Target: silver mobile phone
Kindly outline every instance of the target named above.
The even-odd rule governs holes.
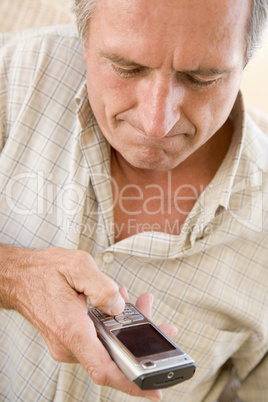
[[[122,314],[115,316],[110,316],[95,308],[91,308],[88,313],[95,325],[98,336],[108,351],[112,358],[129,379],[137,384],[143,390],[166,388],[182,382],[189,379],[194,375],[196,367],[194,361],[186,354],[166,335],[145,316],[137,307],[130,303],[126,303],[125,309]]]

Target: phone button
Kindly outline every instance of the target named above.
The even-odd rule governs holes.
[[[110,319],[105,319],[102,321],[105,326],[112,326],[117,324],[117,322],[112,318]]]
[[[138,321],[144,320],[143,316],[141,315],[131,315],[131,318],[133,322]]]
[[[150,360],[146,361],[142,361],[141,364],[143,367],[143,368],[148,369],[150,369],[156,366],[155,362]]]
[[[123,315],[117,315],[119,316],[115,316],[115,319],[118,323],[123,324],[128,324],[132,322],[132,319],[130,317]]]
[[[92,309],[91,312],[99,321],[103,321],[105,318],[110,317],[110,316],[105,313],[104,313],[97,309]]]

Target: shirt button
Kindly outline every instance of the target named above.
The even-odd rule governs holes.
[[[103,261],[106,263],[112,263],[114,261],[114,257],[113,253],[109,252],[108,252],[104,254],[103,257]]]

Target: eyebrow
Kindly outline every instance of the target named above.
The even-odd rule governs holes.
[[[131,67],[129,66],[138,67],[142,67],[144,68],[145,66],[125,58],[116,54],[112,53],[107,53],[101,50],[98,50],[98,53],[100,57],[108,60],[126,67]]]
[[[195,70],[184,70],[183,73],[185,74],[194,75],[198,75],[204,77],[218,76],[225,75],[231,72],[231,69],[219,69],[215,68],[211,67],[213,68],[199,68]]]
[[[175,72],[179,74],[196,75],[206,78],[206,77],[219,76],[225,75],[231,72],[231,69],[220,69],[212,67],[213,68],[202,68],[202,67],[195,70],[189,70],[177,71]],[[124,67],[134,67],[145,68],[147,67],[143,65],[118,55],[114,53],[106,53],[106,52],[102,50],[98,50],[98,53],[100,57],[110,61],[118,64]]]

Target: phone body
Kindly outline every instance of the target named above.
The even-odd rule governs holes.
[[[129,379],[137,384],[143,390],[166,388],[175,385],[189,379],[194,375],[196,367],[192,358],[185,353],[166,335],[134,305],[127,302],[123,313],[117,316],[110,316],[95,308],[89,309],[88,313],[95,325],[98,336],[108,351],[112,358]]]

